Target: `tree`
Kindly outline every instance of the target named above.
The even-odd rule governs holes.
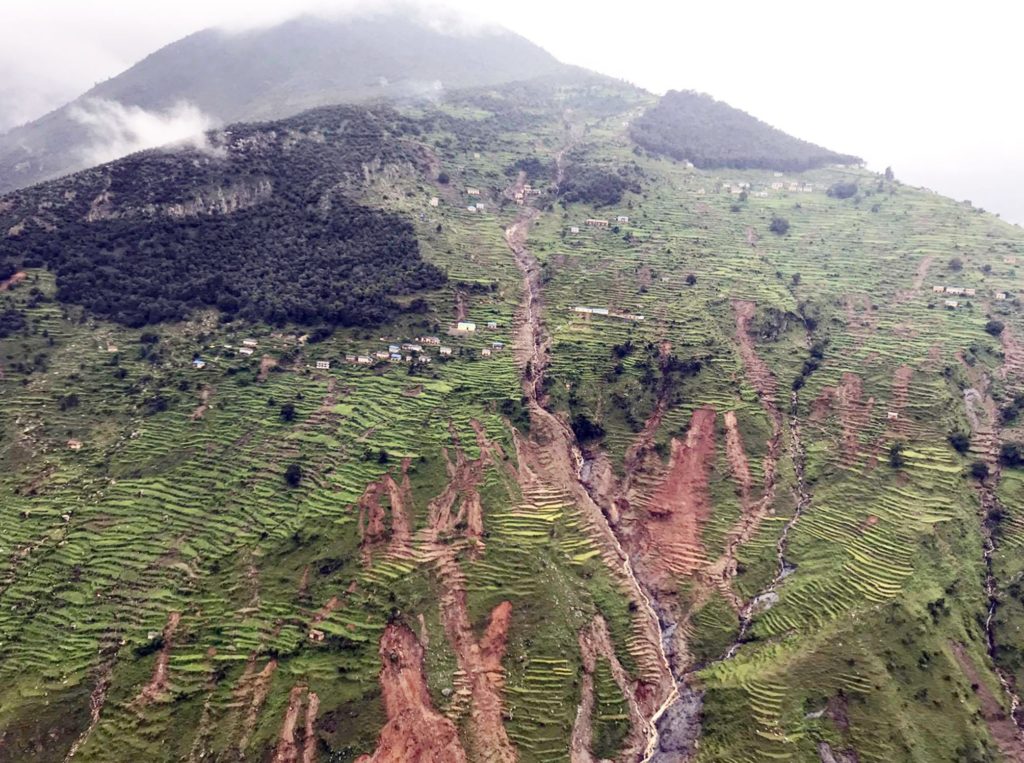
[[[801,273],[794,273],[791,278],[792,285],[795,286],[799,285],[801,281]]]
[[[769,227],[770,231],[778,235],[784,235],[788,232],[790,225],[787,219],[777,216],[773,216]]]
[[[954,257],[949,260],[947,267],[950,270],[954,272],[958,272],[962,270],[963,266],[962,260],[958,257]]]
[[[884,173],[885,179],[890,182],[894,180],[894,174],[893,170],[891,166],[887,166]]]
[[[899,469],[906,465],[906,460],[903,451],[903,444],[898,442],[892,444],[889,450],[889,463],[892,468]]]
[[[287,468],[284,474],[284,478],[287,484],[293,488],[298,486],[302,480],[303,474],[301,466],[297,463],[292,463]]]
[[[686,276],[685,281],[687,285],[692,286],[697,283],[697,277],[694,273],[690,273]]]
[[[291,422],[295,419],[296,412],[294,404],[289,402],[281,406],[280,415],[283,422]]]
[[[994,319],[987,321],[984,328],[986,332],[995,337],[997,337],[1001,335],[1005,327],[1002,321]]]
[[[1024,465],[1024,453],[1018,443],[1005,443],[1001,446],[999,460],[1002,465],[1013,468]]]
[[[970,438],[968,434],[961,432],[955,432],[949,435],[948,440],[950,444],[956,451],[962,455],[966,453],[970,446]]]
[[[450,176],[445,172],[443,171],[438,174],[437,178],[437,182],[441,184],[447,185],[450,181]]]
[[[978,460],[971,463],[970,473],[973,478],[979,480],[985,480],[989,475],[989,468],[985,462]]]
[[[855,196],[858,190],[858,186],[856,182],[839,182],[832,185],[827,191],[828,196],[839,199],[846,199]]]

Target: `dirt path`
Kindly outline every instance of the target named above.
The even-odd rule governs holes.
[[[202,419],[209,407],[209,402],[212,396],[214,389],[204,384],[199,393],[199,403],[192,413],[190,417],[192,421],[196,421]]]
[[[869,422],[875,399],[869,398],[866,402],[862,398],[863,387],[861,377],[852,373],[844,373],[835,393],[835,399],[839,408],[842,431],[841,449],[842,453],[841,462],[848,466],[855,464],[860,452],[860,435]]]
[[[303,697],[307,690],[306,686],[297,683],[290,692],[284,719],[279,735],[278,743],[273,754],[272,763],[299,763],[299,749],[295,733],[303,703]]]
[[[934,260],[934,256],[928,255],[923,258],[919,263],[913,282],[913,289],[919,292],[922,288],[931,266]]]
[[[278,365],[277,359],[267,355],[262,355],[258,372],[256,379],[258,382],[262,382],[266,381],[270,371]]]
[[[505,238],[523,277],[523,292],[514,344],[515,357],[519,366],[531,424],[529,438],[515,435],[519,479],[524,498],[542,489],[558,491],[578,507],[590,534],[610,571],[626,592],[637,612],[637,657],[641,675],[643,702],[640,734],[644,740],[644,759],[657,749],[656,720],[675,699],[677,692],[662,639],[661,623],[649,596],[634,573],[631,560],[601,510],[580,479],[584,460],[571,429],[563,419],[547,410],[543,386],[548,363],[549,340],[544,330],[540,267],[526,245],[529,228],[540,212],[525,205],[514,222],[506,229]],[[564,158],[575,137],[570,136],[569,142],[556,156],[556,183],[563,183],[565,175]]]
[[[1011,717],[1007,715],[1000,700],[994,695],[980,675],[970,655],[962,643],[951,642],[950,646],[958,664],[972,687],[978,687],[975,691],[981,705],[982,715],[989,731],[1006,760],[1016,763],[1024,762],[1024,744],[1019,730]]]
[[[634,688],[634,683],[616,655],[604,618],[597,614],[578,636],[583,664],[583,675],[581,681],[581,698],[572,732],[570,750],[571,763],[593,763],[595,759],[591,752],[593,737],[593,711],[595,703],[593,677],[599,659],[607,660],[614,680],[626,702],[630,721],[630,731],[623,744],[618,758],[625,760],[635,760],[644,752],[646,742],[644,714]]]
[[[434,708],[428,691],[423,666],[424,652],[414,633],[404,625],[389,624],[380,639],[379,652],[382,666],[380,681],[385,709],[388,721],[381,731],[375,753],[357,758],[357,763],[462,763],[467,760],[455,725]]]
[[[242,704],[245,712],[242,720],[237,748],[239,758],[243,758],[248,746],[270,689],[270,683],[276,671],[278,664],[276,659],[270,659],[261,671],[254,675],[255,665],[255,658],[251,658],[235,691],[235,696]]]
[[[137,708],[145,706],[163,697],[168,689],[168,667],[175,634],[181,620],[181,612],[170,612],[165,626],[162,632],[162,645],[158,655],[151,679],[132,703]]]
[[[90,709],[90,721],[88,725],[76,739],[64,759],[64,763],[71,761],[91,735],[99,722],[111,682],[118,649],[117,640],[112,640],[101,652],[103,660],[97,670],[97,679],[90,697],[89,705]]]

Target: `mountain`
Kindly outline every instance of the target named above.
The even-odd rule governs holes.
[[[331,105],[273,121],[230,124],[189,145],[149,151],[0,197],[0,760],[52,761],[695,761],[1020,761],[1024,545],[1024,272],[1024,232],[979,210],[844,161],[720,105],[664,99],[610,79],[575,71],[448,92],[436,102]],[[700,147],[679,159],[647,142],[652,124],[670,146]]]
[[[425,20],[391,13],[335,20],[304,16],[269,28],[240,32],[207,29],[168,45],[117,76],[96,86],[64,107],[0,136],[0,193],[75,171],[134,149],[154,146],[196,132],[207,122],[217,123],[278,118],[320,105],[381,99],[434,98],[444,89],[506,82],[555,73],[564,68],[548,53],[519,36],[503,30],[440,31]],[[193,109],[182,114],[182,104],[189,104]]]

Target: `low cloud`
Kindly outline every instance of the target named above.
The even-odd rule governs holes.
[[[108,162],[141,150],[165,146],[185,146],[213,152],[205,133],[216,126],[216,121],[192,104],[181,101],[165,111],[149,111],[137,106],[126,106],[114,100],[92,98],[71,107],[70,117],[90,130],[92,142],[83,149],[83,159],[92,165]]]

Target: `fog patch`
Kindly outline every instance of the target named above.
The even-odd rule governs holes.
[[[209,142],[206,133],[216,126],[216,121],[193,104],[183,101],[163,111],[149,111],[137,106],[126,106],[117,101],[97,98],[91,98],[70,107],[70,117],[90,131],[91,143],[82,149],[84,160],[93,165],[109,162],[135,152],[156,147],[189,147],[213,153],[219,153]]]

